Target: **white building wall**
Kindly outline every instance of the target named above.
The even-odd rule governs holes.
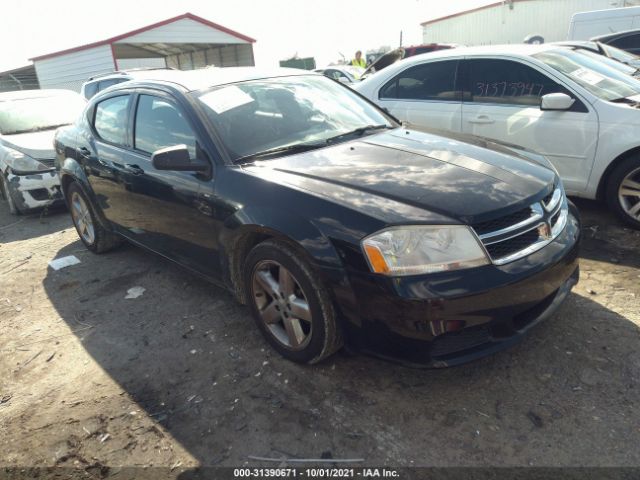
[[[116,43],[163,43],[170,39],[171,43],[219,43],[226,44],[247,43],[246,41],[222,31],[215,29],[200,22],[185,18],[170,23],[141,33],[133,36],[127,37]]]
[[[566,40],[571,17],[574,13],[592,10],[599,10],[626,6],[632,2],[621,0],[517,0],[512,3],[507,1],[501,5],[474,11],[438,21],[423,26],[423,43],[455,43],[463,45],[476,45],[522,43],[525,37],[532,34],[540,34],[546,42]]]
[[[110,45],[104,45],[84,50],[35,61],[34,63],[41,89],[54,88],[70,89],[79,92],[83,82],[93,75],[114,71],[114,62]]]

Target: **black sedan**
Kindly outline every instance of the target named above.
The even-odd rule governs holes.
[[[102,254],[125,240],[157,253],[232,291],[240,302],[248,304],[260,330],[276,350],[294,362],[317,363],[347,343],[354,348],[416,364],[446,366],[467,361],[513,344],[532,326],[555,312],[578,279],[579,223],[575,208],[566,198],[559,177],[545,158],[513,147],[471,138],[405,128],[384,112],[344,86],[323,76],[290,69],[266,73],[251,68],[210,69],[189,72],[159,71],[157,80],[133,81],[112,87],[92,98],[77,124],[58,130],[55,142],[61,185],[79,236],[89,250]]]

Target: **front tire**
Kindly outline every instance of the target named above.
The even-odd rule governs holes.
[[[21,215],[23,212],[19,210],[11,194],[10,187],[4,174],[0,173],[0,179],[2,190],[3,197],[5,198],[8,203],[9,209],[11,214],[16,215]]]
[[[285,358],[300,363],[314,364],[336,352],[342,345],[342,335],[337,320],[334,306],[326,287],[321,283],[308,264],[293,248],[282,242],[268,240],[254,247],[246,258],[244,272],[244,284],[248,297],[248,303],[257,325],[269,343]]]
[[[607,203],[612,210],[625,222],[636,229],[640,229],[640,156],[634,156],[625,160],[616,167],[607,181],[606,194]]]
[[[87,249],[95,253],[104,253],[120,245],[122,242],[121,238],[105,229],[97,219],[94,207],[83,191],[75,181],[68,186],[66,194],[70,213],[77,232],[81,240]]]

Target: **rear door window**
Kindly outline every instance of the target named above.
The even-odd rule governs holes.
[[[188,122],[174,103],[166,99],[149,95],[140,95],[136,113],[134,135],[134,144],[136,149],[150,154],[159,149],[182,144],[186,145],[192,159],[196,157],[196,140],[195,135]]]
[[[127,143],[127,120],[130,95],[120,95],[122,96],[111,97],[101,101],[95,107],[94,128],[100,138],[113,144],[125,146]]]
[[[431,62],[422,64],[411,67],[403,71],[385,85],[380,91],[379,98],[384,99],[416,100],[461,101],[461,92],[456,87],[457,60],[447,60],[449,61]]]

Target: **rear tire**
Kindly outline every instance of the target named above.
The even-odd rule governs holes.
[[[311,364],[317,363],[336,352],[343,344],[342,333],[337,321],[335,308],[326,287],[322,284],[307,262],[290,246],[282,242],[267,240],[253,248],[248,254],[244,267],[244,284],[247,294],[249,307],[260,330],[271,345],[284,357],[295,362]]]
[[[96,215],[94,206],[77,183],[73,181],[68,187],[66,193],[67,201],[73,222],[80,239],[87,249],[95,253],[103,253],[113,249],[120,245],[123,240],[115,234],[106,230],[98,220]]]
[[[640,229],[640,156],[634,156],[625,160],[616,167],[608,178],[606,186],[606,199],[609,206],[619,217],[623,221],[636,229]]]

